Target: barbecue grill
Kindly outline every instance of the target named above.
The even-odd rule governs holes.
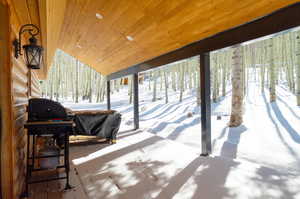
[[[79,111],[75,112],[69,111],[59,103],[52,100],[41,98],[33,98],[29,100],[28,111],[28,122],[23,126],[28,129],[27,160],[26,189],[24,196],[28,196],[28,184],[37,183],[45,181],[62,179],[66,179],[66,189],[72,188],[69,184],[69,135],[90,135],[97,136],[108,139],[111,143],[115,143],[121,120],[121,115],[115,111]],[[44,165],[50,162],[57,162],[54,157],[59,157],[64,155],[64,164],[56,166],[56,168],[65,168],[66,176],[52,178],[36,181],[32,181],[30,176],[33,171],[38,171],[48,169],[43,167],[38,168],[35,164],[35,159],[48,158],[52,158],[52,161],[44,161]],[[54,140],[53,142],[55,146],[64,151],[64,153],[53,151],[54,152],[49,151],[50,147],[45,150],[40,150],[40,154],[36,152],[36,136],[51,136]],[[32,136],[32,145],[30,142]],[[32,146],[32,150],[30,151],[30,146]],[[58,148],[52,147],[54,150]]]

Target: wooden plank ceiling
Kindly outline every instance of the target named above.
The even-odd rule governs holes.
[[[153,58],[184,46],[188,44],[253,20],[257,18],[268,14],[278,9],[299,1],[293,0],[265,0],[261,1],[253,0],[157,0],[86,0],[68,0],[65,12],[65,16],[59,43],[59,48],[94,68],[101,73],[106,75]],[[127,36],[133,37],[133,41],[127,40]],[[96,12],[101,15],[100,20],[96,16]]]
[[[46,73],[51,63],[55,50],[59,48],[94,68],[99,72],[105,75],[121,70],[182,47],[186,45],[248,22],[271,13],[274,11],[299,1],[300,0],[265,0],[261,1],[253,0],[144,0],[38,0],[17,1],[20,2],[34,2],[38,1],[39,15],[41,25],[43,46],[46,48],[46,66],[43,72]],[[96,13],[100,14],[97,19]],[[134,40],[127,39],[128,36]],[[22,18],[27,16],[19,16]]]

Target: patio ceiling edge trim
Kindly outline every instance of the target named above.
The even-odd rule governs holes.
[[[134,65],[128,68],[111,74],[107,76],[107,80],[111,80],[123,77],[132,74],[144,71],[151,69],[177,61],[198,55],[201,53],[208,52],[232,46],[241,43],[283,31],[295,27],[300,26],[300,2],[299,2],[278,10],[270,14],[255,20],[209,37],[190,44],[176,50],[157,57],[139,64]]]

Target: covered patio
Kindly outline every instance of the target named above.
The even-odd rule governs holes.
[[[239,159],[218,156],[212,153],[212,139],[210,77],[210,52],[216,50],[225,48],[300,26],[300,4],[297,0],[291,1],[279,1],[271,0],[258,2],[253,0],[241,1],[149,1],[145,2],[127,1],[110,1],[32,0],[26,1],[0,0],[0,43],[2,47],[0,53],[1,99],[1,198],[19,198],[23,196],[25,186],[27,133],[23,126],[27,119],[27,111],[28,99],[41,96],[39,80],[46,79],[56,50],[60,49],[96,70],[107,77],[107,110],[113,109],[110,89],[112,80],[129,75],[133,75],[133,130],[119,132],[117,144],[113,145],[94,143],[84,144],[72,143],[70,150],[71,177],[70,182],[74,189],[62,191],[63,182],[54,181],[30,186],[30,198],[133,198],[300,198],[298,171],[282,170]],[[201,117],[199,127],[199,148],[191,147],[161,136],[146,132],[140,124],[139,101],[139,73],[195,56],[199,57],[201,96]],[[13,42],[16,38],[21,40],[19,33],[20,27],[25,24],[35,24],[41,32],[37,38],[44,51],[44,57],[39,71],[28,68],[23,57],[16,57]],[[45,175],[61,175],[57,172],[50,172]],[[25,36],[23,40],[27,40],[29,36]]]

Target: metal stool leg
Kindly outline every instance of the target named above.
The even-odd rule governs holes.
[[[70,171],[69,164],[69,132],[67,131],[65,135],[65,139],[64,154],[64,162],[66,174],[66,185],[65,190],[70,189],[72,188],[69,183],[69,169]]]
[[[27,151],[26,166],[26,170],[25,189],[24,193],[21,196],[21,198],[28,198],[29,196],[29,179],[30,175],[29,174],[30,170],[29,166],[29,162],[30,152],[29,154],[30,150],[29,152],[30,148],[30,136],[28,132],[27,137]]]
[[[33,140],[32,149],[32,168],[34,171],[35,165],[35,135],[32,135]],[[30,177],[31,175],[31,170],[30,172]]]

